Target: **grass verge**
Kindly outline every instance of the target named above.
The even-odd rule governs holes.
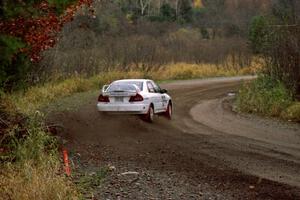
[[[59,165],[56,166],[50,165],[39,167],[36,166],[30,162],[26,162],[23,166],[17,167],[12,165],[1,168],[0,183],[1,188],[0,193],[1,198],[5,199],[20,200],[18,199],[27,200],[64,200],[79,199],[79,194],[76,190],[72,183],[63,176],[58,175],[59,171]]]
[[[280,81],[274,80],[267,76],[259,76],[259,78],[250,83],[244,84],[244,86],[240,89],[238,97],[236,102],[238,110],[242,112],[253,113],[259,114],[265,116],[274,117],[278,117],[287,120],[300,122],[300,106],[299,102],[294,102],[291,94]]]
[[[58,142],[54,137],[45,132],[43,120],[41,113],[37,113],[31,116],[25,116],[21,114],[11,113],[5,110],[7,127],[1,126],[2,133],[0,139],[1,148],[0,155],[0,199],[25,200],[38,200],[43,199],[48,200],[79,199],[80,195],[71,181],[64,176],[58,151]],[[5,109],[1,104],[1,120],[4,122],[3,110]]]

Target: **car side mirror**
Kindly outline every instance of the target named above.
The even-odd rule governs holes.
[[[104,93],[107,89],[109,85],[104,85],[102,88],[102,93]]]
[[[160,93],[162,93],[163,94],[169,92],[165,89],[161,89]]]

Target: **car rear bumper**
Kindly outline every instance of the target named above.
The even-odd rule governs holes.
[[[146,114],[148,111],[148,106],[144,104],[120,104],[102,103],[98,103],[97,106],[98,111],[105,112],[119,113],[130,114]]]

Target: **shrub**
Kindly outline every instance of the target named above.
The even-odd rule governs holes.
[[[300,41],[300,25],[290,24],[286,23],[284,19],[280,25],[277,24],[279,19],[267,17],[259,16],[254,18],[251,25],[250,30],[249,36],[250,44],[254,53],[258,53],[263,56],[266,61],[266,65],[264,73],[269,76],[275,79],[279,80],[284,84],[286,88],[290,90],[294,96],[300,93],[300,53],[299,49]]]
[[[280,116],[283,110],[285,110],[292,102],[292,97],[290,93],[281,82],[274,80],[267,76],[260,76],[258,79],[248,84],[246,84],[240,89],[238,98],[237,99],[237,106],[240,111],[252,113],[257,113],[268,116]]]
[[[9,91],[21,88],[25,86],[26,75],[29,71],[30,64],[27,56],[23,53],[19,52],[19,48],[24,48],[26,45],[18,38],[4,35],[0,34],[0,47],[1,51],[0,58],[0,87],[4,90]]]
[[[264,48],[266,48],[266,44],[268,35],[267,27],[269,26],[269,22],[267,18],[263,16],[255,16],[257,17],[253,17],[249,33],[249,39],[251,47],[254,53],[259,53],[263,52]]]
[[[58,147],[55,138],[44,132],[43,128],[44,126],[42,122],[41,114],[38,111],[35,116],[31,117],[27,117],[26,121],[20,122],[9,128],[6,132],[7,133],[1,141],[1,146],[5,149],[5,153],[1,155],[1,161],[9,162],[13,162],[22,165],[29,160],[33,162],[37,165],[56,163],[58,162],[58,155],[57,151]]]
[[[161,6],[160,11],[161,19],[165,20],[166,21],[175,21],[176,19],[176,10],[169,5],[168,3],[165,3]]]
[[[294,103],[290,105],[290,106],[285,109],[281,115],[281,117],[287,120],[295,121],[296,122],[300,122],[300,102],[294,102]]]
[[[36,115],[29,117],[23,122],[12,126],[5,130],[7,132],[1,137],[0,168],[0,197],[7,199],[13,199],[36,200],[43,199],[47,200],[74,199],[79,199],[79,196],[71,182],[66,179],[62,173],[58,152],[57,140],[44,131],[43,119],[38,112]]]

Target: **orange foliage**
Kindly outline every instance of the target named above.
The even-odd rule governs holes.
[[[63,15],[60,16],[56,14],[54,8],[50,6],[46,0],[35,7],[44,13],[42,16],[37,17],[33,16],[29,18],[27,18],[20,16],[16,18],[6,21],[0,21],[0,33],[2,33],[21,38],[27,45],[28,47],[19,50],[28,54],[33,62],[37,62],[41,59],[40,52],[45,50],[54,46],[54,45],[57,40],[57,33],[61,31],[63,24],[72,20],[76,12],[84,5],[90,6],[90,10],[92,13],[92,0],[78,0],[77,2],[67,7]]]

